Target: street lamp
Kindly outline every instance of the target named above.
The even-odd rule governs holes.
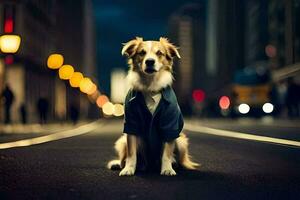
[[[13,54],[17,52],[20,46],[21,41],[21,37],[19,35],[9,34],[5,34],[1,36],[0,37],[0,50],[4,55],[5,58],[5,54]],[[0,69],[0,91],[2,91],[4,82],[4,75],[6,66],[6,61],[4,61],[4,65],[1,68],[3,69]],[[2,106],[0,106],[0,111],[2,108]]]
[[[94,94],[97,90],[97,86],[93,83],[91,87],[90,87],[86,93],[86,94],[90,95]]]
[[[65,80],[69,80],[72,76],[74,72],[74,68],[70,65],[63,65],[59,70],[59,75],[60,79]]]
[[[80,86],[79,84],[80,91],[87,94],[93,87],[94,84],[93,83],[89,78],[86,77],[84,78],[80,81]]]
[[[18,50],[20,46],[21,41],[21,37],[19,35],[7,34],[5,35],[0,36],[0,46],[1,52],[6,53],[16,53]]]
[[[53,69],[58,69],[63,65],[64,59],[62,55],[60,54],[51,54],[48,58],[47,60],[47,64],[48,68]]]
[[[74,72],[72,76],[69,80],[69,82],[72,88],[73,87],[79,87],[80,85],[81,80],[84,78],[82,73],[78,72]]]

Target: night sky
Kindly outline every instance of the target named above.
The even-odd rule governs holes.
[[[141,36],[146,40],[156,40],[161,36],[167,36],[167,28],[168,18],[172,13],[185,4],[195,2],[201,2],[204,0],[193,0],[189,1],[183,0],[151,0],[147,1],[143,0],[132,0],[128,1],[122,0],[113,0],[109,1],[105,0],[93,0],[94,2],[96,27],[97,53],[97,64],[99,74],[98,77],[101,90],[109,94],[109,89],[110,71],[115,68],[127,68],[126,61],[121,55],[120,51],[122,46],[121,44],[137,36]]]

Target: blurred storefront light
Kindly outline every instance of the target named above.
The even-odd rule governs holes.
[[[108,102],[104,104],[102,108],[103,113],[108,116],[112,115],[114,112],[114,105],[110,102]]]
[[[70,85],[75,88],[80,86],[80,82],[81,82],[83,78],[83,74],[80,72],[74,72],[72,76],[69,81]]]
[[[96,102],[98,106],[98,107],[102,108],[105,103],[109,102],[109,100],[107,96],[105,95],[101,95],[97,98]]]
[[[65,80],[69,80],[72,76],[74,72],[74,68],[70,65],[63,65],[59,70],[59,75],[60,79]]]
[[[20,46],[21,41],[21,37],[18,35],[3,35],[1,36],[0,37],[0,46],[1,52],[6,53],[16,53],[18,50]]]
[[[124,113],[124,106],[120,104],[115,104],[114,106],[114,110],[113,115],[117,117],[122,116]]]
[[[49,56],[47,60],[47,64],[48,68],[53,69],[58,69],[63,65],[64,59],[62,55],[60,54],[53,54]]]
[[[123,102],[125,99],[126,94],[128,90],[127,85],[126,77],[126,73],[125,70],[121,69],[114,69],[111,73],[111,95],[110,93],[111,101],[114,102]]]

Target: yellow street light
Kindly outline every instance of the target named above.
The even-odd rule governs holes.
[[[48,68],[53,69],[58,69],[63,65],[64,59],[62,55],[60,54],[53,54],[49,56],[47,60],[47,64]]]
[[[107,96],[105,95],[101,95],[97,98],[96,102],[98,106],[98,107],[102,108],[104,104],[108,102],[109,100]]]
[[[83,78],[83,74],[79,72],[74,72],[72,76],[69,81],[69,82],[72,88],[73,87],[78,87],[80,86],[80,82],[81,82]]]
[[[21,37],[18,35],[4,35],[0,36],[0,48],[3,53],[16,53],[18,50],[20,46],[21,41]]]
[[[91,79],[87,78],[83,78],[80,83],[79,88],[80,86],[80,91],[84,93],[87,93],[92,89],[93,85],[93,81],[92,83]]]
[[[86,92],[88,95],[91,95],[97,91],[97,86],[93,83],[91,87],[92,88],[88,88],[90,89]]]
[[[70,65],[63,65],[59,70],[59,75],[60,79],[65,80],[67,80],[71,78],[74,72],[74,68]]]
[[[122,116],[124,113],[124,106],[120,104],[115,104],[114,106],[114,110],[113,115],[117,117]]]
[[[110,102],[108,102],[104,104],[102,108],[103,113],[108,116],[112,115],[114,112],[114,105]]]

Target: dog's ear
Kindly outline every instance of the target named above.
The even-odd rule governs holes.
[[[176,57],[181,58],[180,53],[179,55],[178,48],[176,46],[169,42],[169,40],[167,38],[161,37],[159,40],[162,45],[166,48],[168,55],[172,58],[176,56]]]
[[[126,43],[123,43],[124,46],[123,47],[121,53],[123,55],[125,55],[130,58],[131,57],[135,54],[139,45],[143,42],[143,38],[139,37],[136,37],[136,38]]]

